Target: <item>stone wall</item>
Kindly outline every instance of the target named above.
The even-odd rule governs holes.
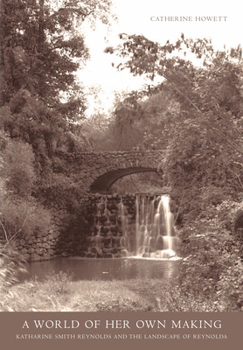
[[[92,205],[93,221],[91,233],[87,238],[86,243],[86,250],[82,252],[82,256],[89,258],[117,258],[132,255],[136,255],[137,244],[136,239],[137,224],[138,225],[138,229],[145,228],[145,219],[148,214],[144,206],[146,202],[150,209],[152,203],[153,213],[149,213],[151,222],[154,224],[154,216],[159,205],[161,192],[159,195],[139,194],[139,197],[135,194],[128,194],[121,196],[116,194],[112,194],[104,196],[97,194],[92,200],[93,204]],[[170,205],[171,219],[176,209],[174,200],[170,200]],[[174,236],[175,234],[173,223],[174,223],[174,219],[172,219],[171,235]],[[137,210],[139,214],[138,216],[140,219],[138,223],[136,220]],[[160,225],[160,231],[162,235],[166,235],[166,230],[162,233]],[[159,249],[159,248],[155,243],[154,251]],[[158,235],[156,227],[153,234]],[[163,242],[162,245],[160,243],[160,249],[162,249]]]
[[[58,240],[60,233],[57,231],[51,230],[48,232],[40,236],[32,236],[24,237],[15,241],[15,245],[18,250],[24,257],[27,261],[31,261],[48,260],[53,258],[59,255],[56,248]]]
[[[136,246],[136,194],[128,194],[121,196],[117,194],[101,195],[103,194],[90,194],[88,204],[83,213],[85,219],[86,229],[80,226],[74,230],[74,225],[77,225],[77,217],[71,218],[67,210],[53,210],[52,229],[45,234],[38,234],[16,240],[16,247],[28,261],[33,261],[46,260],[58,257],[78,256],[89,258],[117,258],[135,254]],[[144,195],[150,203],[154,199],[154,195]],[[174,206],[174,201],[171,201],[171,205]],[[173,213],[176,210],[171,207]]]
[[[94,217],[96,209],[97,199],[100,200],[102,194],[92,194],[91,190],[93,183],[99,183],[99,186],[103,187],[100,192],[107,193],[108,186],[119,178],[127,174],[145,171],[158,171],[158,166],[162,158],[162,151],[148,151],[134,150],[132,151],[106,152],[97,152],[73,153],[73,155],[68,157],[65,153],[61,154],[66,168],[59,170],[69,177],[71,185],[63,186],[63,193],[60,193],[60,187],[50,187],[42,198],[46,198],[45,206],[50,209],[52,216],[52,226],[50,230],[44,234],[38,235],[33,234],[29,237],[24,237],[16,240],[16,247],[24,256],[28,260],[33,261],[50,259],[55,257],[76,255],[85,256],[89,253],[88,256],[93,256],[94,251],[89,251],[91,238],[87,241],[87,237],[92,237],[92,229],[94,234]],[[124,200],[129,212],[127,219],[134,222],[134,209],[135,197],[127,196]],[[119,210],[117,206],[120,200],[117,196],[113,197],[108,195],[108,202],[113,201],[115,206],[112,212]],[[122,251],[113,245],[112,253],[107,247],[102,254],[120,254]],[[72,196],[73,207],[70,208],[67,199]],[[113,232],[111,237],[119,237],[120,232]],[[111,241],[107,238],[107,244]],[[116,230],[113,226],[111,230]]]
[[[67,210],[54,208],[52,210],[52,227],[50,231],[45,233],[33,234],[27,237],[23,237],[15,240],[15,244],[18,251],[24,256],[27,261],[34,261],[47,260],[59,257],[78,256],[90,258],[95,257],[117,257],[121,256],[121,247],[118,243],[119,237],[123,236],[121,222],[118,217],[119,213],[118,209],[121,199],[118,194],[104,196],[99,194],[90,194],[88,202],[83,212],[87,228],[86,233],[81,226],[78,234],[71,222],[76,225],[76,219],[71,217]],[[104,204],[105,197],[107,208],[109,215],[105,218],[103,209],[101,213],[106,222],[102,221],[102,242],[105,246],[101,254],[97,246],[93,242],[92,238],[97,236],[98,230],[97,225],[99,224],[98,217],[100,204]],[[131,194],[123,197],[123,202],[126,208],[126,219],[128,219],[130,224],[129,231],[135,230],[134,221],[135,223],[135,195]],[[106,219],[111,220],[108,224]],[[122,253],[124,255],[124,250]]]
[[[135,234],[136,228],[135,224],[136,214],[135,200],[136,196],[135,194],[127,194],[121,197],[116,194],[104,196],[97,194],[93,199],[93,217],[94,219],[90,236],[87,237],[86,251],[82,252],[82,256],[89,258],[112,258],[116,258],[128,255],[133,249],[135,242]]]

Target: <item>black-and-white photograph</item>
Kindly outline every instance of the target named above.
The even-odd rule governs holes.
[[[205,340],[204,349],[209,344],[228,342],[230,329],[223,325],[221,314],[234,315],[242,320],[243,309],[243,30],[241,9],[237,0],[225,3],[207,0],[201,3],[191,1],[127,0],[1,0],[1,144],[0,307],[2,322],[11,315],[27,315],[19,323],[14,339],[18,344],[37,341],[58,341],[71,348],[72,340],[89,341],[91,350],[93,340],[102,342],[116,339],[118,345],[130,341],[137,347],[143,338],[152,347],[167,341],[173,343],[190,341]],[[134,323],[123,314],[140,315]],[[48,312],[49,317],[39,316]],[[70,312],[71,318],[63,319]]]

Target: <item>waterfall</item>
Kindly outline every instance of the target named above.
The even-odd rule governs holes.
[[[87,257],[102,257],[106,258],[111,257],[117,258],[129,256],[147,258],[169,258],[174,257],[178,240],[175,236],[174,223],[174,216],[170,209],[170,197],[166,195],[158,196],[152,196],[148,194],[131,195],[127,194],[122,197],[118,195],[101,195],[95,205],[96,210],[91,235],[87,238],[88,248],[88,252],[84,254]]]
[[[174,235],[174,217],[170,210],[170,196],[160,196],[156,198],[151,202],[143,196],[141,199],[139,195],[136,196],[136,241],[137,243],[136,256],[141,257],[166,258],[170,258],[176,255],[175,252],[177,241],[177,239]]]
[[[119,224],[118,220],[119,222],[120,221],[122,233],[122,235],[120,239],[120,245],[124,253],[125,251],[128,252],[130,251],[130,246],[128,236],[128,222],[126,209],[124,205],[121,197],[120,203],[118,205],[118,216],[119,220],[117,218],[116,223],[118,226]]]

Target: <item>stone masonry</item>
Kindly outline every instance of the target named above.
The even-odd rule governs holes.
[[[109,188],[115,181],[122,177],[133,173],[154,171],[160,173],[158,168],[163,155],[163,151],[145,150],[147,151],[137,150],[132,151],[94,152],[86,152],[74,153],[70,158],[64,153],[60,155],[65,162],[66,169],[65,170],[75,184],[75,188],[80,190],[77,196],[77,202],[80,209],[80,214],[86,211],[95,196],[102,194],[109,194]],[[52,222],[53,229],[40,236],[24,238],[16,241],[17,249],[24,255],[26,259],[31,261],[46,260],[59,256],[69,256],[82,249],[85,239],[81,227],[78,236],[72,231],[71,213],[60,203],[52,203],[52,197],[47,205],[54,211]],[[78,222],[74,223],[77,227]]]
[[[87,193],[92,192],[103,193],[107,193],[109,189],[109,186],[121,177],[134,173],[152,171],[159,172],[158,168],[163,156],[163,151],[153,150],[133,150],[131,151],[96,152],[88,152],[76,153],[70,158],[66,159],[71,173],[78,174],[80,184]],[[99,186],[99,191],[96,191],[96,187],[93,185],[98,182]],[[103,181],[99,182],[101,176]],[[103,188],[101,187],[103,182]],[[64,159],[65,155],[63,155]]]

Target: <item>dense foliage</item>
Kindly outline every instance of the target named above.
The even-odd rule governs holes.
[[[89,144],[81,132],[77,122],[83,119],[86,103],[82,85],[78,86],[76,80],[77,69],[82,68],[89,57],[88,49],[85,44],[85,39],[82,29],[82,22],[87,21],[94,27],[97,20],[109,26],[109,20],[111,16],[111,2],[107,0],[98,1],[76,0],[59,0],[55,1],[43,0],[2,0],[1,7],[1,109],[2,114],[1,133],[1,168],[2,172],[1,195],[1,226],[0,231],[1,237],[4,241],[3,251],[5,255],[16,237],[49,231],[51,219],[50,203],[46,207],[48,188],[53,187],[56,193],[62,192],[64,186],[68,194],[69,209],[72,213],[76,207],[74,190],[69,192],[69,188],[74,188],[72,181],[68,177],[65,162],[60,154],[68,155],[76,149],[83,150],[89,148]],[[60,206],[58,196],[52,200]]]
[[[107,48],[107,53],[115,53],[122,57],[117,69],[129,69],[133,75],[142,75],[151,79],[151,85],[142,91],[132,93],[123,100],[124,104],[130,101],[130,109],[134,111],[117,119],[117,125],[123,126],[130,119],[132,126],[139,125],[144,134],[137,144],[140,148],[164,149],[164,155],[160,165],[164,173],[164,184],[172,188],[171,194],[177,203],[176,223],[179,229],[178,233],[181,240],[179,255],[183,257],[177,282],[181,294],[191,298],[202,298],[213,301],[216,310],[242,310],[242,280],[243,196],[243,68],[242,51],[240,47],[226,51],[214,51],[211,41],[204,39],[185,39],[184,34],[174,45],[168,41],[164,46],[151,41],[140,35],[130,35],[121,34],[122,44],[116,48]],[[191,58],[194,53],[194,61],[187,59],[188,53]],[[164,83],[156,84],[158,78],[162,79]]]
[[[1,5],[1,88],[2,128],[7,136],[14,141],[22,141],[28,144],[34,153],[34,163],[36,175],[39,181],[55,170],[56,149],[68,152],[76,147],[82,149],[89,146],[76,123],[83,118],[86,107],[85,97],[81,86],[76,84],[76,71],[83,66],[89,55],[81,29],[82,21],[89,21],[93,26],[97,19],[108,25],[111,14],[111,4],[109,0],[97,1],[62,0],[54,2],[47,0],[16,0],[12,1],[4,0]]]
[[[243,114],[243,65],[241,48],[233,49],[229,52],[215,52],[210,41],[203,39],[194,40],[184,38],[184,34],[174,45],[168,42],[163,46],[155,43],[142,36],[136,35],[127,36],[123,34],[121,38],[123,42],[117,49],[108,48],[107,52],[115,52],[122,57],[122,62],[117,68],[122,69],[129,69],[133,75],[143,75],[153,80],[157,77],[163,78],[165,82],[147,90],[148,99],[144,100],[145,92],[130,95],[129,99],[133,105],[133,111],[140,111],[136,113],[130,113],[129,118],[135,120],[129,123],[147,124],[147,130],[143,127],[144,135],[143,146],[164,149],[165,155],[161,163],[168,184],[172,187],[182,211],[183,217],[193,211],[196,217],[200,211],[202,199],[208,193],[213,197],[212,189],[216,194],[223,187],[224,196],[239,200],[237,194],[243,190]],[[195,64],[185,57],[189,51],[195,55]],[[123,116],[123,124],[127,123],[128,117]],[[116,123],[122,124],[121,117]]]

